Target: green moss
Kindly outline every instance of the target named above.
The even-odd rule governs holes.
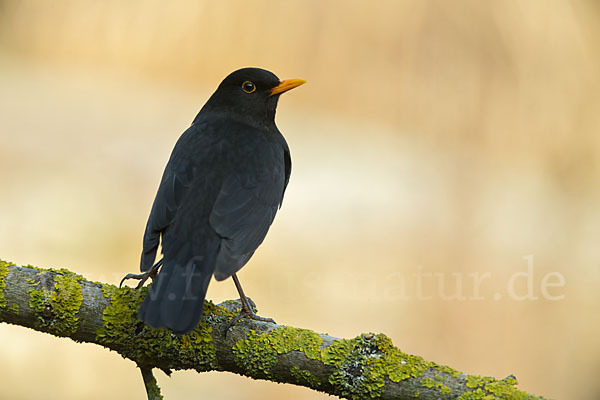
[[[252,331],[248,334],[246,339],[236,342],[232,349],[235,356],[235,361],[238,366],[243,369],[251,376],[259,378],[267,378],[271,377],[271,371],[277,362],[277,355],[297,351],[303,352],[308,359],[319,359],[321,354],[320,346],[324,340],[317,334],[309,330],[281,326],[269,332],[258,334]]]
[[[450,367],[446,366],[437,365],[434,367],[436,371],[439,371],[439,373],[446,374],[454,378],[458,378],[461,374],[460,372]]]
[[[83,300],[82,289],[78,280],[83,278],[81,276],[70,273],[61,275],[57,274],[54,278],[56,291],[52,291],[50,295],[50,304],[55,315],[54,325],[57,333],[61,335],[67,336],[75,332],[78,327],[78,313]]]
[[[470,388],[476,388],[482,386],[483,386],[487,383],[494,381],[495,379],[491,377],[483,377],[476,375],[468,375],[466,378],[466,386]]]
[[[297,366],[293,366],[290,370],[291,375],[296,379],[296,383],[313,388],[318,388],[321,384],[319,378],[312,374],[310,371],[302,369]]]
[[[147,392],[148,399],[157,400],[163,400],[164,398],[161,393],[158,385],[155,379],[154,384],[148,385],[148,394]]]
[[[18,315],[20,311],[19,306],[18,304],[13,304],[7,308],[8,312],[9,312],[13,314]]]
[[[383,392],[384,376],[373,370],[380,369],[374,364],[381,364],[381,355],[373,335],[362,335],[354,339],[335,341],[322,351],[322,359],[325,364],[333,365],[335,368],[328,381],[334,386],[337,395],[351,399],[379,398]]]
[[[321,350],[321,359],[324,364],[331,365],[338,367],[345,361],[347,357],[355,346],[354,340],[346,339],[339,339],[341,340],[336,340],[330,345]]]
[[[364,334],[356,338],[348,340],[344,339],[336,341],[322,351],[322,361],[326,364],[334,366],[334,370],[328,381],[336,388],[336,394],[353,399],[379,398],[383,392],[386,377],[395,383],[410,377],[420,377],[430,368],[435,365],[424,360],[420,357],[406,354],[394,347],[390,339],[384,335]]]
[[[435,388],[439,386],[439,382],[436,382],[433,378],[427,377],[423,377],[420,381],[421,386],[425,388]]]
[[[207,302],[209,304],[205,303],[205,309],[209,313],[214,315],[227,317],[229,321],[240,313],[241,309],[241,304],[239,300],[226,300],[220,305],[214,305],[211,300]]]
[[[113,295],[118,292],[119,288],[113,285],[107,284],[99,283],[104,296],[108,301],[112,300]],[[146,289],[141,289],[144,290]]]
[[[154,376],[151,368],[141,368],[140,368],[146,389],[147,395],[148,400],[162,400],[164,399],[161,393],[155,377]]]
[[[197,366],[202,366],[199,370],[209,370],[217,367],[216,356],[216,351],[211,334],[213,329],[202,320],[196,328],[188,334],[176,338],[180,340],[178,349],[180,360],[185,363]]]
[[[83,300],[82,290],[79,281],[85,278],[77,274],[64,270],[52,270],[55,274],[53,279],[54,281],[53,289],[47,289],[42,287],[41,281],[37,281],[32,279],[27,279],[30,284],[29,295],[29,306],[36,313],[38,325],[45,328],[58,336],[68,336],[74,333],[78,327],[78,313]],[[38,276],[43,274],[45,270],[40,270]]]
[[[422,376],[430,368],[436,367],[436,364],[425,360],[421,357],[407,354],[401,351],[393,345],[391,339],[381,333],[375,337],[378,349],[383,353],[384,357],[381,359],[379,371],[380,374],[388,374],[390,380],[394,382],[399,382],[410,377],[417,378]]]
[[[453,390],[449,387],[443,384],[439,387],[439,392],[442,394],[446,395],[451,393],[452,391]]]
[[[203,311],[206,322],[210,324],[217,324],[221,322],[224,317],[227,321],[231,321],[234,317],[238,315],[241,310],[241,304],[239,301],[231,300],[224,302],[224,305],[215,305],[211,300],[205,300]]]
[[[205,371],[217,368],[216,353],[212,336],[212,328],[207,325],[205,321],[201,321],[198,327],[188,334],[179,336],[174,334],[169,329],[155,329],[144,325],[137,317],[137,311],[144,297],[148,292],[148,287],[138,290],[128,287],[118,288],[112,285],[104,284],[102,288],[103,294],[111,303],[103,310],[103,325],[96,331],[96,338],[100,344],[115,350],[125,357],[135,361],[141,365],[158,365],[165,369],[179,369],[188,367],[192,363],[197,371]],[[210,310],[211,305],[206,302],[205,308]],[[167,360],[177,360],[171,363]]]
[[[44,311],[46,308],[46,295],[44,290],[37,290],[32,287],[28,290],[29,296],[29,306],[35,313],[40,324],[45,324],[45,320],[42,316]],[[39,285],[39,283],[32,283],[36,285]]]
[[[458,398],[461,400],[489,400],[493,399],[514,400],[535,400],[540,398],[537,396],[531,395],[521,391],[516,388],[517,380],[512,376],[501,380],[497,380],[491,377],[484,377],[473,375],[469,375],[465,377],[467,388],[474,388],[475,390],[465,393]]]
[[[413,393],[413,397],[418,398],[420,395],[420,391],[416,389],[415,389]]]
[[[495,396],[488,394],[480,388],[476,389],[476,390],[463,393],[463,394],[458,397],[458,400],[496,400]]]
[[[284,354],[293,351],[301,351],[310,359],[319,359],[321,354],[321,345],[324,339],[314,332],[309,330],[283,326],[271,331],[269,335],[269,342],[278,354]]]
[[[398,382],[411,378],[419,379],[422,386],[428,388],[437,388],[441,394],[447,394],[451,392],[450,387],[446,384],[450,377],[458,377],[461,373],[449,367],[442,366],[427,361],[420,357],[404,353],[393,345],[391,339],[384,335],[364,334],[356,338],[337,340],[321,351],[321,359],[323,363],[334,367],[328,381],[334,386],[337,395],[351,399],[365,399],[381,397],[387,379],[393,382]],[[433,377],[423,377],[427,371],[433,372]],[[420,391],[416,390],[415,396],[420,395]]]
[[[452,391],[450,387],[444,384],[446,377],[439,373],[437,370],[433,369],[433,378],[429,377],[422,377],[420,380],[420,385],[425,388],[434,388],[438,390],[441,394],[448,394]]]
[[[15,264],[1,260],[0,261],[0,311],[2,311],[7,305],[6,300],[4,295],[4,291],[6,286],[5,279],[7,276],[9,271],[7,267],[12,266]]]
[[[257,334],[253,331],[250,331],[247,336],[247,339],[236,342],[232,348],[235,357],[234,362],[250,376],[257,378],[270,378],[272,368],[277,364],[277,352],[270,344],[268,338],[268,333]]]
[[[438,378],[442,378],[437,376],[435,378],[425,377],[421,378],[420,383],[422,387],[427,388],[435,388],[439,390],[440,394],[447,394],[451,393],[451,388],[441,382]]]

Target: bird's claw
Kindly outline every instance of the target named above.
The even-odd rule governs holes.
[[[268,318],[259,316],[251,309],[243,306],[239,314],[232,318],[232,319],[228,324],[225,331],[226,335],[230,329],[238,323],[241,319],[246,318],[258,321],[266,322],[276,324],[276,323],[272,318]]]
[[[121,288],[124,281],[130,279],[136,279],[140,281],[136,287],[136,290],[141,288],[149,277],[153,279],[157,274],[160,267],[162,266],[163,261],[162,259],[157,262],[147,271],[143,273],[137,274],[130,273],[125,276],[121,281],[118,288]]]
[[[125,280],[132,279],[136,279],[140,281],[136,287],[136,290],[141,288],[149,277],[150,277],[150,271],[146,271],[148,272],[137,274],[129,273],[120,281],[119,288],[121,288]]]

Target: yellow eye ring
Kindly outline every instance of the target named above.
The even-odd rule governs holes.
[[[250,81],[246,81],[242,84],[242,88],[244,92],[249,93],[253,93],[256,89],[256,87],[254,83]]]

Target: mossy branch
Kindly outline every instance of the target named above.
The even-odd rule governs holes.
[[[160,389],[154,376],[151,367],[140,367],[144,384],[146,389],[147,395],[148,400],[163,400],[163,397],[160,392]]]
[[[170,374],[171,370],[193,369],[199,372],[215,370],[232,372],[253,378],[300,385],[348,399],[505,399],[542,399],[515,389],[516,379],[511,376],[501,380],[464,374],[453,369],[402,352],[383,334],[364,334],[352,339],[340,339],[308,330],[243,319],[225,335],[227,324],[240,309],[239,301],[229,301],[216,305],[207,300],[204,317],[197,329],[181,337],[165,329],[154,329],[143,325],[136,317],[136,310],[148,289],[137,291],[127,287],[120,289],[112,285],[89,281],[67,270],[40,269],[31,266],[21,267],[0,261],[0,322],[15,324],[82,342],[94,343],[115,351],[136,363],[141,369],[149,400],[163,398],[151,370],[156,367]]]

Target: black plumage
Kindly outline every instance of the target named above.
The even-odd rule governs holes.
[[[264,239],[282,201],[291,171],[291,160],[288,145],[276,126],[274,120],[279,94],[305,82],[300,80],[280,81],[273,73],[257,68],[245,68],[234,72],[225,78],[178,141],[166,166],[145,230],[140,271],[148,273],[153,265],[160,240],[163,253],[162,266],[138,312],[138,317],[148,325],[155,327],[166,327],[177,333],[187,333],[196,327],[202,315],[203,302],[212,276],[219,281],[230,277],[246,264]]]

